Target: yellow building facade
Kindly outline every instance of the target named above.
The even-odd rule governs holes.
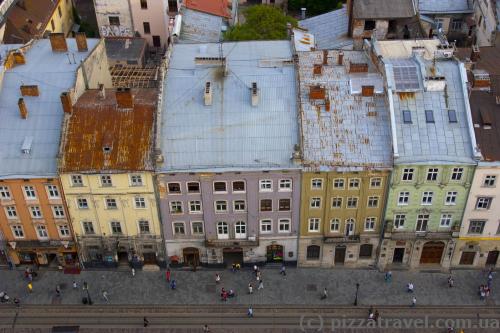
[[[73,13],[73,4],[71,0],[57,0],[57,5],[54,9],[50,18],[48,21],[44,31],[44,33],[48,33],[52,32],[57,33],[64,33],[67,37],[72,30],[74,22]]]

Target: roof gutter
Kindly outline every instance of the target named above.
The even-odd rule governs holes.
[[[391,123],[392,140],[393,146],[393,155],[394,159],[400,158],[399,157],[399,155],[397,137],[396,125],[395,114],[393,97],[392,84],[392,79],[391,81],[388,74],[389,72],[388,67],[391,65],[385,64],[384,65],[386,80],[387,84],[388,82],[387,91],[388,98],[389,104],[390,117]]]

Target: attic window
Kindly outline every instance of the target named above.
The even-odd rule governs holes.
[[[411,124],[412,122],[411,116],[411,112],[408,110],[403,110],[403,122],[406,124]]]
[[[452,123],[456,123],[458,122],[456,114],[456,111],[454,110],[448,110],[448,114],[449,122]]]
[[[432,110],[425,110],[426,123],[433,123],[435,122],[433,112]]]

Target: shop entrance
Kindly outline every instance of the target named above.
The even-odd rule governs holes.
[[[152,252],[145,252],[147,253],[143,253],[144,260],[144,264],[156,264],[156,253]]]
[[[188,266],[192,266],[194,267],[198,266],[200,261],[199,256],[199,251],[198,249],[193,247],[188,247],[190,248],[185,248],[183,249],[183,253],[184,263],[188,265]]]
[[[234,248],[224,248],[223,251],[223,261],[226,266],[231,266],[234,264],[239,264],[243,267],[243,249],[238,247]]]
[[[441,259],[444,251],[445,244],[442,242],[436,242],[432,241],[426,243],[423,248],[420,260],[420,264],[439,264],[441,263]]]
[[[19,252],[19,258],[20,264],[24,264],[31,265],[37,263],[36,258],[36,253],[32,252]]]
[[[343,265],[345,261],[346,251],[346,246],[344,245],[339,245],[335,247],[335,259],[334,263],[337,265]]]
[[[266,250],[267,258],[267,262],[283,262],[284,256],[284,247],[280,245],[274,244],[272,245],[267,246]]]
[[[471,252],[465,251],[463,252],[462,252],[459,264],[462,265],[473,265],[474,260],[476,253],[477,252]]]
[[[496,266],[498,259],[500,251],[489,251],[486,262],[487,267],[488,266]]]
[[[405,248],[396,248],[395,247],[393,256],[393,260],[392,262],[396,264],[401,264],[403,261],[405,250]]]

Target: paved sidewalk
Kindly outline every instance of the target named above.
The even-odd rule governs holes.
[[[455,286],[450,289],[447,284],[448,274],[399,271],[394,271],[392,282],[387,284],[384,280],[384,274],[374,270],[288,268],[286,277],[281,276],[278,269],[263,269],[262,273],[264,289],[259,291],[252,270],[246,270],[234,273],[229,270],[172,271],[172,276],[177,282],[177,290],[171,290],[165,280],[165,271],[155,272],[136,271],[135,277],[128,271],[84,271],[79,275],[67,275],[57,271],[41,271],[33,283],[33,294],[28,294],[26,281],[22,270],[14,271],[0,270],[0,291],[6,291],[11,298],[19,297],[22,304],[80,304],[84,293],[81,288],[84,280],[88,282],[92,299],[96,303],[101,304],[105,303],[100,291],[107,290],[110,304],[213,304],[220,303],[220,287],[236,290],[237,298],[227,300],[227,304],[319,304],[352,305],[355,295],[355,285],[357,281],[360,285],[358,301],[360,305],[409,305],[413,295],[406,292],[406,283],[413,282],[418,305],[469,305],[500,304],[500,293],[494,293],[500,289],[500,274],[495,272],[492,287],[493,293],[486,302],[479,300],[477,289],[480,284],[486,283],[486,271],[453,271]],[[250,281],[254,286],[254,295],[247,295],[247,286]],[[324,287],[328,288],[328,299],[319,300]],[[56,284],[61,284],[62,296],[57,298],[55,290]],[[215,284],[215,273],[220,273],[221,279],[220,286]],[[77,280],[79,287],[76,291],[72,289],[73,280]]]

